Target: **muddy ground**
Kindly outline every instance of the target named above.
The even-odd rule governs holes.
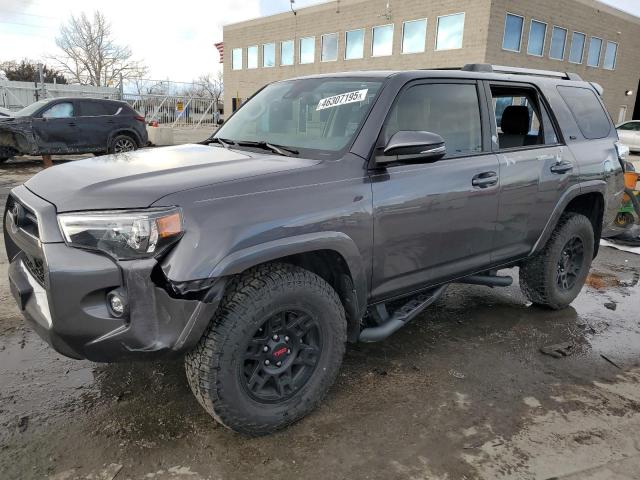
[[[218,427],[199,406],[189,391],[181,362],[105,364],[71,360],[56,354],[25,325],[8,291],[4,247],[0,248],[0,479],[129,479],[359,478],[380,479],[564,478],[579,479],[640,478],[640,256],[604,248],[593,266],[589,282],[571,308],[556,313],[528,305],[516,285],[506,289],[466,286],[452,286],[445,297],[409,326],[383,343],[350,346],[338,381],[319,410],[287,430],[268,437],[248,438]],[[9,187],[25,180],[39,168],[36,162],[22,161],[0,167],[0,202],[3,206]],[[571,345],[571,356],[556,359],[540,352],[541,347],[565,342]]]

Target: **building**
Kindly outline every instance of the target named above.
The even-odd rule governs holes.
[[[458,68],[468,63],[485,63],[578,73],[583,79],[599,83],[605,88],[604,100],[614,122],[640,117],[640,110],[636,101],[640,80],[640,18],[593,0],[341,0],[309,7],[299,10],[225,26],[223,31],[226,55],[224,61],[225,111],[232,112],[244,100],[267,83],[298,76],[342,71]]]

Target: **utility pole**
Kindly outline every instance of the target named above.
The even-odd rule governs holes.
[[[46,98],[46,94],[44,80],[44,76],[43,65],[42,63],[38,63],[39,84],[40,84],[39,88],[41,91],[42,98]]]

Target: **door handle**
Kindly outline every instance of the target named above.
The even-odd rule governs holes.
[[[69,122],[68,125],[69,126],[75,127],[76,125],[76,123],[74,122]]]
[[[563,174],[573,170],[573,165],[571,162],[567,161],[560,161],[550,167],[551,172],[558,174]]]
[[[485,188],[496,185],[498,182],[498,176],[496,172],[490,171],[489,172],[485,172],[475,175],[472,180],[472,184],[474,187]]]

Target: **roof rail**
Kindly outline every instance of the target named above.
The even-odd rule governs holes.
[[[569,72],[562,72],[515,67],[484,64],[467,64],[462,69],[463,71],[492,73],[504,73],[526,75],[548,77],[579,81],[583,80],[578,74]]]

